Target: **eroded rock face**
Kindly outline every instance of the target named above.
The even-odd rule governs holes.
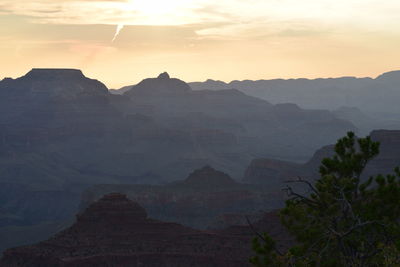
[[[186,179],[165,185],[97,185],[92,187],[84,192],[82,199],[81,209],[83,209],[101,196],[113,192],[120,192],[127,195],[145,208],[152,218],[179,223],[188,226],[201,229],[205,229],[221,215],[228,213],[244,214],[255,212],[276,209],[282,207],[284,195],[281,190],[275,190],[275,188],[268,185],[255,185],[238,183],[225,173],[214,169],[208,165],[192,172]]]
[[[1,224],[7,226],[15,222],[8,219],[16,215],[18,223],[39,223],[36,218],[42,213],[48,221],[73,216],[73,209],[78,205],[76,196],[85,188],[95,184],[122,184],[120,188],[144,206],[151,216],[158,213],[158,219],[177,219],[190,225],[196,223],[206,226],[210,216],[218,215],[222,212],[239,212],[260,207],[267,209],[276,208],[276,203],[281,201],[281,191],[272,192],[260,188],[256,190],[241,184],[215,184],[211,181],[203,182],[201,187],[179,185],[168,187],[143,187],[147,190],[141,190],[134,186],[124,188],[126,184],[157,184],[174,181],[207,164],[214,166],[237,179],[241,177],[245,168],[255,155],[265,157],[300,156],[322,145],[333,141],[352,125],[330,126],[333,116],[327,112],[308,112],[295,106],[285,105],[275,107],[266,101],[248,96],[238,90],[230,89],[219,91],[192,91],[186,83],[170,77],[165,73],[156,78],[145,80],[129,92],[135,95],[110,95],[102,83],[85,77],[80,70],[60,69],[34,69],[23,77],[16,79],[5,79],[0,82],[0,183],[12,183],[28,185],[33,192],[50,190],[51,199],[46,192],[39,200],[36,193],[25,194],[35,196],[33,200],[22,197],[16,201],[18,209],[5,210],[7,218]],[[72,201],[57,192],[67,192],[66,196],[74,196]],[[59,205],[41,205],[48,200]],[[2,202],[0,208],[15,206]],[[59,207],[64,212],[48,212]],[[302,142],[298,142],[298,136],[302,136]]]
[[[334,145],[328,145],[316,151],[311,159],[307,162],[303,164],[298,164],[285,161],[278,161],[271,159],[254,159],[247,169],[243,180],[248,183],[261,184],[278,185],[277,189],[284,187],[284,181],[296,179],[298,177],[311,180],[319,177],[319,167],[323,158],[330,157],[334,154]],[[380,142],[380,152],[378,156],[369,162],[362,175],[363,179],[380,174],[386,174],[393,173],[394,168],[400,165],[400,131],[396,130],[377,130],[370,133],[371,140]]]
[[[2,266],[154,266],[247,266],[248,258],[251,254],[249,234],[239,235],[233,235],[229,232],[223,233],[203,232],[174,223],[168,223],[147,218],[145,210],[136,203],[131,201],[124,195],[114,193],[105,196],[90,206],[81,214],[77,216],[77,220],[75,224],[46,241],[41,242],[35,245],[16,248],[7,250],[0,262]]]
[[[86,78],[80,70],[74,69],[33,69],[25,75],[17,79],[3,80],[0,84],[0,92],[4,92],[4,87],[9,88],[8,93],[18,93],[19,95],[28,93],[32,96],[43,96],[44,94],[61,96],[66,97],[77,97],[80,93],[81,95],[88,94],[102,96],[108,95],[108,90],[106,86],[100,82],[96,80]]]
[[[3,80],[0,84],[0,133],[5,144],[23,146],[28,146],[40,143],[56,142],[74,135],[83,136],[95,136],[104,135],[110,121],[115,121],[117,112],[109,103],[109,95],[107,87],[99,81],[85,77],[80,70],[70,69],[33,69],[24,76],[14,80]]]

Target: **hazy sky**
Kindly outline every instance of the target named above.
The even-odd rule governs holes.
[[[210,78],[228,81],[235,79],[284,78],[295,77],[332,77],[348,75],[361,76],[375,76],[386,71],[400,69],[400,1],[394,0],[195,0],[0,0],[0,77],[19,77],[34,67],[65,67],[82,69],[87,76],[99,79],[112,88],[135,83],[143,78],[155,76],[160,72],[167,71],[173,76],[189,81],[196,81]]]

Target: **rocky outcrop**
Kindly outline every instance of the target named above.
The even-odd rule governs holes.
[[[294,104],[285,104],[273,105],[267,101],[247,95],[238,90],[228,88],[221,90],[200,90],[194,91],[190,89],[189,85],[181,80],[170,78],[168,74],[164,73],[155,78],[147,79],[131,87],[123,94],[131,99],[127,102],[123,101],[114,102],[117,108],[127,114],[141,113],[155,117],[165,128],[177,128],[181,130],[187,130],[197,139],[200,144],[206,144],[198,150],[205,150],[208,158],[215,157],[209,141],[215,135],[207,134],[204,139],[199,133],[215,132],[219,134],[218,138],[222,141],[224,133],[231,140],[237,140],[234,146],[236,157],[239,149],[241,155],[249,155],[248,150],[253,155],[271,156],[283,159],[290,159],[296,155],[297,159],[304,160],[311,155],[312,151],[323,145],[333,142],[349,130],[356,131],[356,127],[348,121],[336,118],[332,113],[326,110],[306,110]],[[225,144],[218,149],[218,155],[230,153],[228,146]],[[208,117],[207,121],[202,120],[202,117],[194,118],[193,114],[202,114],[203,118]],[[302,142],[297,142],[296,136],[302,135]],[[265,140],[274,140],[273,142]]]
[[[80,70],[74,69],[33,69],[24,76],[14,80],[3,80],[0,84],[0,92],[3,93],[6,91],[10,94],[20,97],[23,95],[29,94],[32,96],[42,97],[45,95],[63,97],[63,98],[85,96],[85,95],[98,96],[104,96],[108,95],[108,90],[106,86],[100,82],[96,80],[86,78]]]
[[[168,223],[148,218],[145,210],[136,203],[120,194],[109,194],[94,203],[78,216],[75,224],[46,241],[34,245],[16,248],[7,250],[0,262],[2,266],[72,266],[76,267],[83,266],[233,266],[247,266],[251,252],[250,239],[248,235],[233,235],[229,232],[223,233],[203,232],[174,223]]]
[[[0,82],[0,132],[2,136],[3,142],[10,145],[29,146],[63,140],[72,136],[103,136],[107,131],[108,125],[116,121],[118,117],[117,112],[109,103],[109,94],[105,85],[98,81],[85,77],[80,70],[70,69],[33,69],[24,76],[14,80],[7,80]]]
[[[193,172],[184,180],[175,182],[162,186],[152,185],[97,185],[85,191],[83,195],[81,209],[83,209],[102,195],[112,192],[120,192],[127,195],[144,207],[153,218],[180,223],[192,227],[206,229],[218,217],[225,213],[244,214],[275,209],[282,207],[283,203],[283,193],[268,186],[263,186],[237,183],[227,174],[207,166]]]
[[[177,219],[189,225],[206,227],[209,221],[222,212],[239,212],[263,208],[269,209],[278,207],[281,202],[281,192],[238,184],[216,186],[209,180],[196,187],[183,184],[149,187],[144,186],[142,191],[135,184],[160,184],[174,181],[205,165],[211,165],[239,180],[248,164],[254,157],[305,158],[317,147],[332,142],[353,126],[348,122],[334,120],[334,116],[326,111],[306,111],[294,105],[281,105],[275,107],[267,101],[252,97],[234,89],[215,91],[192,91],[187,84],[164,73],[157,78],[147,79],[130,89],[123,95],[110,95],[102,82],[85,77],[80,70],[66,69],[34,69],[19,79],[5,79],[0,82],[0,183],[12,183],[31,186],[35,191],[46,197],[34,196],[31,202],[21,196],[19,204],[9,207],[18,207],[12,211],[6,208],[1,225],[11,227],[24,216],[18,213],[24,209],[30,213],[24,225],[34,226],[41,223],[34,214],[42,215],[50,223],[63,219],[68,214],[56,211],[43,203],[49,198],[51,203],[62,203],[64,211],[70,212],[76,205],[75,197],[73,203],[66,196],[80,194],[82,190],[96,184],[115,184],[117,191],[127,183],[134,186],[123,188],[144,206],[152,216],[156,214],[159,219]],[[4,209],[5,203],[0,203],[0,210]],[[298,135],[302,136],[302,142],[298,142]]]
[[[160,74],[157,78],[152,78],[146,79],[142,81],[138,84],[132,87],[127,91],[123,94],[132,97],[139,97],[152,96],[156,97],[171,96],[178,96],[187,93],[191,90],[190,86],[184,82],[178,79],[174,78],[170,78],[168,73],[165,72]]]
[[[299,176],[304,178],[311,179],[318,178],[319,167],[323,158],[330,157],[334,154],[334,145],[329,145],[317,150],[311,159],[307,162],[303,164],[298,164],[290,162],[278,161],[271,159],[254,159],[247,169],[243,181],[248,183],[257,184],[266,184],[274,186],[278,189],[284,187],[284,181],[288,180],[292,180]],[[378,156],[369,162],[362,175],[363,179],[380,174],[386,174],[393,173],[394,168],[400,165],[400,131],[396,130],[376,130],[371,132],[370,136],[373,141],[378,141],[380,144],[380,152]]]
[[[209,166],[202,167],[204,168],[196,170],[189,175],[183,182],[184,185],[190,187],[205,187],[203,186],[211,187],[215,187],[226,188],[237,184],[230,176],[222,172],[216,170]]]

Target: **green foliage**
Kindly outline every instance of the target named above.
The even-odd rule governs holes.
[[[275,251],[275,244],[274,240],[265,233],[264,233],[262,237],[261,238],[263,242],[261,243],[259,239],[254,237],[253,242],[253,250],[258,254],[250,259],[250,263],[251,263],[256,266],[266,266],[270,267],[279,266],[283,266],[279,260],[278,261],[278,256],[276,252]]]
[[[313,184],[305,180],[300,179],[294,182],[306,185],[310,191],[308,195],[297,194],[290,186],[286,187],[289,197],[286,203],[286,207],[281,211],[282,222],[297,241],[297,245],[291,248],[284,257],[278,259],[272,252],[274,243],[266,237],[263,245],[255,242],[254,250],[259,256],[263,255],[266,259],[259,266],[280,266],[271,265],[270,261],[279,261],[282,266],[373,266],[400,266],[399,256],[400,252],[400,229],[399,225],[400,215],[400,169],[395,169],[395,174],[391,175],[372,177],[365,182],[361,182],[360,177],[368,162],[379,154],[379,143],[372,141],[369,137],[356,139],[354,133],[350,132],[346,136],[340,139],[335,146],[335,156],[323,159],[320,169],[320,178]]]

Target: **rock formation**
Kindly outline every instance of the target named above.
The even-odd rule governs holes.
[[[146,79],[142,81],[138,84],[131,87],[129,91],[125,92],[124,94],[130,97],[136,97],[153,96],[157,97],[168,96],[178,96],[187,93],[191,90],[190,86],[184,82],[178,79],[174,78],[170,78],[168,73],[165,72],[160,74],[157,78],[152,78]]]
[[[277,190],[284,187],[284,181],[288,180],[292,180],[299,176],[308,179],[313,179],[318,178],[319,167],[323,158],[332,156],[334,153],[334,145],[328,145],[316,151],[313,157],[307,162],[303,164],[299,164],[285,161],[278,161],[271,159],[259,159],[253,160],[247,169],[244,176],[243,181],[247,183],[271,185]],[[363,179],[380,174],[388,174],[393,173],[394,168],[400,165],[400,131],[394,130],[374,130],[370,135],[372,140],[380,142],[380,154],[370,162],[365,169],[362,175]]]
[[[0,203],[0,234],[15,232],[16,237],[28,229],[35,231],[43,222],[57,225],[72,218],[82,191],[95,184],[160,184],[172,182],[205,165],[211,165],[239,180],[249,162],[256,157],[276,157],[284,159],[304,159],[317,147],[332,142],[348,130],[354,128],[351,123],[336,119],[331,112],[323,111],[308,111],[293,105],[275,106],[264,100],[249,96],[235,89],[194,91],[187,84],[164,73],[158,77],[144,80],[121,95],[111,95],[104,84],[96,80],[85,77],[80,70],[68,69],[33,69],[24,76],[16,79],[5,79],[0,82],[0,187],[11,184],[16,188],[22,186],[27,188],[19,191],[17,199],[8,198]],[[204,226],[222,211],[234,212],[261,207],[268,209],[275,208],[281,201],[280,192],[255,190],[249,187],[235,184],[214,186],[214,181],[205,179],[200,188],[183,184],[166,187],[149,187],[153,190],[140,192],[133,190],[150,214],[160,214],[159,219],[178,218],[190,225],[200,218],[207,219],[198,223]],[[200,214],[192,216],[190,205],[195,205],[208,216]],[[162,210],[164,200],[172,217]],[[19,240],[15,245],[30,243],[30,237],[20,244]],[[0,248],[4,247],[4,238],[0,239]],[[302,142],[298,142],[298,135],[302,135]],[[38,220],[40,214],[46,222]]]
[[[377,78],[363,78],[349,77],[306,79],[302,78],[298,79],[286,79],[258,80],[254,81],[250,80],[237,81],[237,80],[227,83],[219,81],[208,80],[204,82],[197,82],[188,84],[195,90],[224,90],[234,88],[239,90],[249,95],[264,99],[274,104],[283,103],[294,103],[303,108],[310,109],[325,109],[334,110],[344,106],[360,108],[363,111],[377,115],[381,112],[380,119],[384,120],[388,113],[398,114],[400,110],[396,102],[400,95],[398,90],[400,81],[400,71],[391,71],[378,76]]]
[[[119,192],[124,193],[144,207],[152,217],[160,220],[176,222],[192,227],[205,229],[216,220],[215,219],[223,214],[246,214],[272,210],[282,207],[283,203],[283,194],[280,190],[276,191],[268,186],[263,186],[238,183],[225,173],[216,170],[207,166],[193,172],[184,180],[175,182],[162,186],[152,185],[97,185],[92,187],[84,192],[82,199],[81,210],[103,195],[112,192]]]
[[[229,187],[236,184],[235,180],[234,180],[226,174],[222,172],[216,170],[209,166],[202,167],[204,168],[196,170],[189,175],[183,182],[184,185],[190,187],[204,187],[204,186],[212,188],[213,187],[217,187],[224,188]]]
[[[75,224],[46,241],[34,245],[16,248],[7,250],[0,262],[2,266],[55,266],[175,266],[248,266],[248,258],[251,254],[250,238],[246,235],[236,235],[220,233],[204,232],[185,227],[175,223],[168,223],[148,218],[145,210],[136,203],[119,194],[109,194],[94,203],[78,216]]]

